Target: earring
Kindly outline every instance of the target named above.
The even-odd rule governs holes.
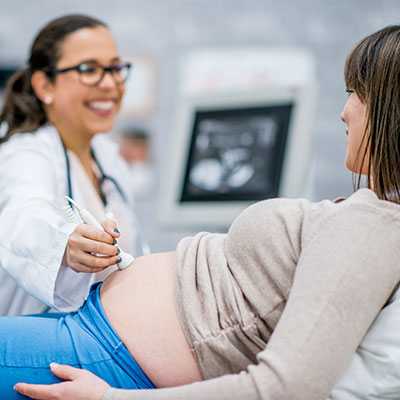
[[[51,96],[48,96],[44,97],[43,101],[46,105],[50,105],[51,104],[53,100]]]

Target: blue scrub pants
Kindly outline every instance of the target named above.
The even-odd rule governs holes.
[[[156,388],[134,359],[111,326],[106,317],[100,301],[100,283],[93,285],[86,303],[76,312],[64,314],[11,317],[0,317],[0,400],[27,399],[13,390],[13,386],[18,382],[47,384],[61,382],[50,372],[49,363],[55,362],[89,370],[104,380],[113,387],[129,389],[147,389]]]

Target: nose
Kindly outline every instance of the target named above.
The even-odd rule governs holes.
[[[342,110],[341,114],[340,112],[340,117],[341,121],[345,123],[346,121],[345,122],[345,117],[344,110]]]
[[[340,118],[342,121],[342,122],[346,123],[346,111],[347,101],[346,101],[340,114]]]
[[[99,87],[105,89],[112,89],[116,87],[117,85],[113,76],[111,72],[106,72],[103,77],[99,84]]]

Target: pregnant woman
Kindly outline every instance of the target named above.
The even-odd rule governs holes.
[[[7,399],[19,398],[12,388],[16,382],[16,391],[36,399],[89,399],[260,400],[325,400],[340,377],[351,363],[353,355],[375,318],[391,296],[400,279],[400,206],[400,79],[400,26],[392,26],[368,36],[353,49],[346,62],[345,79],[349,96],[341,116],[348,136],[346,162],[348,169],[368,178],[368,189],[359,189],[345,201],[312,203],[305,200],[274,199],[258,203],[244,211],[234,222],[226,235],[202,233],[180,242],[175,252],[152,255],[137,259],[128,270],[114,273],[104,283],[93,286],[86,302],[78,312],[51,319],[32,317],[9,317],[0,319],[0,393]],[[48,367],[51,362],[68,364],[78,368],[53,365],[52,371],[67,382],[60,383]]]

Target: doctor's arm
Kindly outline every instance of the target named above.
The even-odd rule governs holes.
[[[43,150],[19,149],[15,151],[2,151],[0,158],[0,262],[2,267],[30,294],[46,304],[60,308],[56,303],[57,282],[61,271],[65,269],[88,272],[95,272],[115,263],[117,257],[112,235],[106,233],[89,226],[68,223],[63,208],[66,204],[59,194],[57,176],[53,163]],[[90,282],[90,275],[76,274],[74,287],[86,293]],[[92,251],[102,253],[110,256],[101,259],[90,254]],[[71,307],[76,306],[72,301]]]

